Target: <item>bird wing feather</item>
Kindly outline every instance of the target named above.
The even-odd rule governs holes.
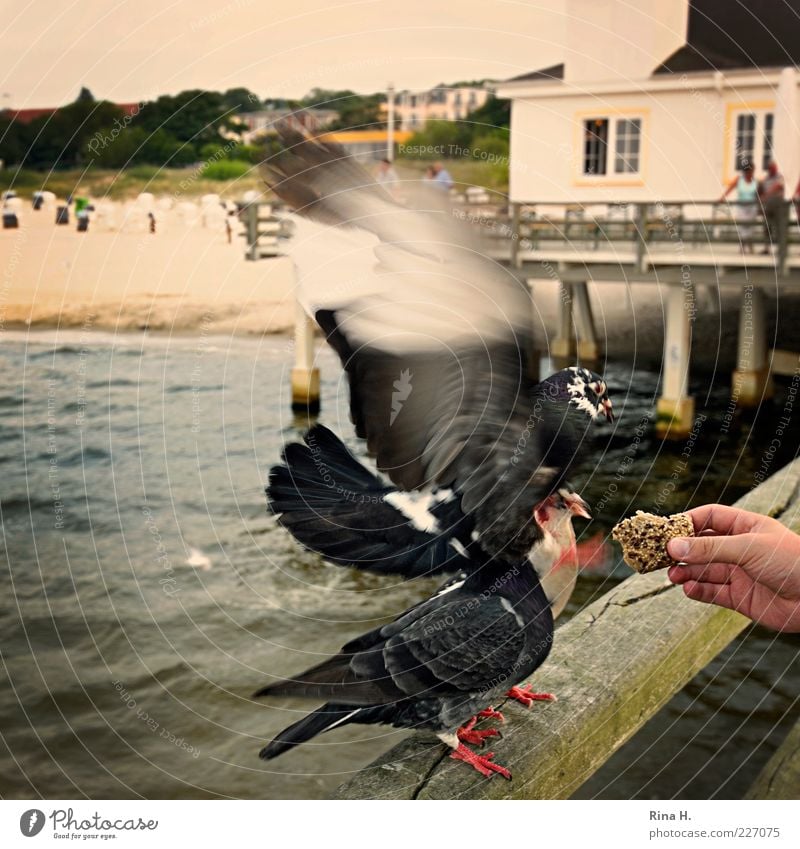
[[[304,298],[340,357],[350,380],[351,413],[358,435],[366,439],[379,467],[400,487],[409,491],[435,485],[456,487],[463,495],[462,509],[468,513],[495,499],[502,479],[505,502],[523,499],[526,512],[551,489],[561,470],[529,484],[547,449],[534,434],[519,451],[520,438],[529,425],[536,385],[526,377],[530,334],[530,296],[518,278],[473,248],[474,236],[448,211],[431,204],[418,209],[401,206],[338,146],[286,133],[286,150],[267,162],[267,178],[272,188],[301,214],[329,226],[299,233],[291,252],[298,265]],[[515,457],[529,470],[510,489],[505,475]],[[494,521],[495,508],[475,522],[479,533]]]

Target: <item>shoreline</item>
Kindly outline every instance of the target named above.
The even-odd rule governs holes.
[[[21,330],[94,327],[114,332],[214,333],[250,336],[288,332],[294,326],[294,265],[286,255],[254,262],[246,261],[241,223],[212,199],[203,205],[183,204],[176,208],[155,207],[157,232],[149,232],[148,209],[143,203],[103,204],[91,220],[88,232],[76,233],[74,220],[64,226],[56,226],[54,204],[36,212],[27,206],[19,209],[19,228],[0,231],[0,328]],[[226,224],[233,228],[229,242]]]

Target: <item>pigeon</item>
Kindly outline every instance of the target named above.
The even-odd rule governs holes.
[[[292,255],[298,268],[300,298],[341,360],[349,385],[351,419],[386,481],[360,464],[330,430],[316,425],[301,443],[285,445],[282,464],[271,471],[268,489],[270,509],[301,542],[333,562],[408,576],[456,572],[438,592],[391,623],[349,643],[337,656],[291,681],[276,682],[259,691],[258,696],[289,695],[325,699],[326,704],[281,734],[261,752],[268,759],[324,731],[353,722],[429,728],[484,775],[500,771],[464,745],[489,734],[472,728],[478,716],[501,716],[481,707],[503,693],[530,701],[536,695],[516,686],[544,662],[552,642],[553,614],[565,600],[563,590],[549,598],[539,579],[574,561],[573,515],[586,515],[585,503],[567,485],[567,476],[594,420],[613,417],[606,384],[598,375],[576,366],[539,383],[528,379],[530,297],[522,282],[475,250],[470,235],[447,209],[399,204],[337,145],[283,130],[284,150],[266,163],[267,183],[299,216]],[[570,568],[558,579],[568,585]]]
[[[486,558],[481,567],[472,571],[464,580],[445,589],[401,614],[391,624],[383,625],[346,644],[337,655],[290,680],[275,682],[258,691],[254,697],[283,696],[324,699],[326,703],[280,733],[259,754],[268,761],[317,735],[351,723],[390,725],[394,727],[431,730],[452,750],[451,757],[467,763],[487,778],[499,774],[510,780],[510,770],[494,761],[492,752],[481,754],[467,744],[479,746],[499,732],[494,728],[475,730],[477,719],[499,713],[483,706],[532,674],[545,661],[553,641],[553,616],[535,571],[525,561],[512,566],[505,560]],[[545,542],[551,535],[543,528]]]

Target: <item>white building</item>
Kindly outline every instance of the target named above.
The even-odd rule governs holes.
[[[490,88],[480,86],[441,86],[430,90],[421,92],[399,91],[396,96],[395,113],[400,129],[414,131],[422,128],[431,120],[453,121],[463,119],[468,114],[483,105],[491,94]]]
[[[737,173],[743,159],[752,159],[759,177],[774,156],[792,193],[800,174],[800,116],[797,63],[800,58],[800,0],[754,0],[748,3],[714,0],[641,0],[636,4],[614,0],[567,0],[567,36],[562,64],[518,76],[496,85],[497,96],[512,100],[510,194],[513,202],[640,200],[668,201],[716,199]]]

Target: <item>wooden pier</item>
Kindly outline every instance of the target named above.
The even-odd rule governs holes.
[[[245,259],[252,261],[280,256],[282,252],[282,242],[289,238],[293,231],[292,223],[280,215],[281,207],[271,203],[254,201],[239,203],[239,217],[245,226],[241,235],[246,239]]]
[[[498,261],[507,263],[532,287],[543,282],[560,287],[558,326],[549,342],[549,354],[558,362],[591,365],[604,357],[604,346],[592,313],[590,287],[611,283],[663,285],[667,287],[661,386],[656,411],[656,433],[665,438],[682,438],[690,433],[694,424],[694,401],[688,390],[697,286],[707,286],[713,293],[725,289],[739,292],[740,312],[736,365],[731,377],[731,395],[738,407],[755,407],[772,395],[772,374],[793,375],[800,367],[799,352],[770,350],[766,325],[765,292],[800,292],[800,227],[793,204],[786,202],[771,244],[763,221],[747,222],[747,236],[743,242],[743,222],[736,220],[737,203],[700,202],[658,203],[513,204],[503,207],[484,194],[468,196],[458,215],[479,227],[486,239],[486,252]],[[239,212],[246,226],[247,259],[254,260],[279,254],[279,241],[291,234],[291,223],[279,217],[270,204],[249,203]],[[313,332],[305,317],[298,312],[296,327],[297,357],[292,382],[292,406],[319,409],[319,374],[313,367]]]
[[[586,365],[603,357],[603,345],[590,308],[589,285],[646,283],[667,285],[661,394],[657,403],[656,430],[662,437],[682,438],[691,431],[694,421],[694,401],[687,392],[697,285],[740,292],[740,316],[736,367],[731,377],[731,394],[739,407],[755,407],[772,394],[771,374],[794,374],[800,365],[800,353],[768,349],[765,310],[765,292],[800,292],[800,230],[793,204],[785,202],[772,243],[762,219],[745,224],[736,220],[738,204],[690,201],[669,204],[653,203],[512,204],[507,212],[496,207],[468,211],[464,217],[480,224],[490,239],[491,256],[512,266],[532,286],[546,280],[560,287],[560,316],[554,337],[550,341],[550,354],[559,359],[577,358]]]
[[[449,758],[446,749],[434,736],[419,734],[397,745],[338,789],[338,799],[480,799],[489,798],[568,799],[600,766],[744,629],[749,619],[725,609],[688,600],[680,587],[671,585],[663,572],[631,576],[557,630],[552,655],[533,678],[534,689],[557,693],[558,702],[536,703],[530,711],[514,703],[499,705],[506,717],[502,738],[491,742],[497,761],[511,768],[513,781],[486,780]],[[793,530],[800,530],[800,458],[764,482],[736,504],[741,507],[773,516]],[[774,798],[797,798],[797,755],[790,747],[767,766],[768,773],[752,792]]]

